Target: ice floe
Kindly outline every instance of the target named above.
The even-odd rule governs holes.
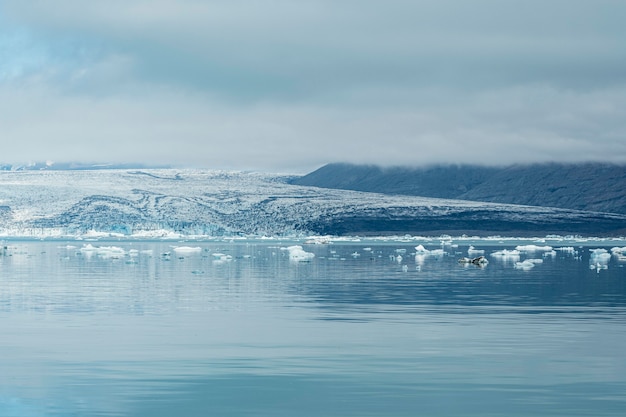
[[[173,247],[174,252],[178,254],[189,254],[200,253],[203,249],[200,247],[180,246],[176,246],[178,247]]]
[[[484,256],[480,256],[478,257],[472,258],[468,258],[464,257],[459,259],[458,262],[462,264],[468,265],[471,264],[482,267],[486,266],[489,262]]]
[[[602,248],[597,248],[599,249],[590,249],[590,260],[593,262],[608,263],[611,257],[611,253],[610,255],[607,250]]]
[[[421,245],[416,246],[415,249],[415,253],[418,254],[427,254],[431,252],[425,248],[424,246],[420,244]]]
[[[520,259],[520,255],[521,255],[519,250],[513,250],[501,249],[503,250],[493,252],[489,255],[491,256],[504,261],[517,261]]]
[[[550,246],[539,246],[531,244],[529,245],[517,245],[515,249],[521,252],[546,252],[551,251],[554,249]]]
[[[123,248],[114,246],[103,246],[97,247],[90,244],[86,244],[79,250],[81,254],[85,255],[88,257],[95,255],[104,259],[118,259],[126,257],[126,252]]]
[[[289,260],[297,262],[306,262],[310,260],[316,256],[313,253],[304,251],[303,247],[299,245],[295,245],[284,248],[281,248],[281,250],[285,250],[289,252]]]
[[[533,269],[535,265],[535,262],[532,262],[532,260],[525,260],[521,262],[515,262],[515,266],[514,264],[515,269],[520,269],[526,271]]]
[[[484,255],[485,251],[476,249],[475,248],[474,246],[470,245],[467,252],[469,257],[476,257],[480,255]]]

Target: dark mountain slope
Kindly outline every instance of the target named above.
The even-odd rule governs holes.
[[[626,214],[626,165],[619,165],[596,163],[574,164],[551,164],[518,165],[507,167],[488,167],[465,165],[438,166],[417,168],[396,167],[384,168],[368,165],[330,164],[302,177],[293,180],[292,184],[394,194],[517,204]]]

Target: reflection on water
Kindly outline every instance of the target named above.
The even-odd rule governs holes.
[[[626,411],[626,264],[617,255],[601,256],[607,268],[597,268],[598,246],[559,251],[520,254],[518,260],[490,255],[498,249],[514,250],[514,245],[493,246],[493,242],[472,242],[475,251],[484,250],[490,264],[484,267],[457,263],[458,258],[467,254],[468,243],[439,252],[417,253],[413,244],[389,243],[306,245],[302,249],[316,256],[293,257],[297,250],[285,250],[294,243],[259,242],[178,244],[147,242],[93,242],[91,247],[73,243],[45,242],[11,242],[0,263],[0,416],[245,416],[268,415],[330,416],[499,415],[505,416],[570,415],[622,416]],[[515,269],[515,262],[534,259],[533,267]]]

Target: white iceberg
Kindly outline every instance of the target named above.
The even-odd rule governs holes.
[[[114,246],[109,246],[95,247],[90,244],[86,244],[80,249],[80,253],[85,255],[89,257],[95,254],[96,255],[104,259],[117,259],[125,257],[126,252],[123,248]]]
[[[303,246],[296,245],[285,248],[289,253],[289,260],[297,262],[306,262],[310,260],[316,256],[313,253],[304,251],[302,247]]]
[[[421,245],[416,246],[415,248],[416,254],[425,254],[430,253],[430,251],[424,248],[424,246],[420,244]]]
[[[554,249],[557,251],[574,254],[576,253],[576,251],[574,247],[559,247]]]
[[[467,252],[469,257],[476,257],[480,255],[484,255],[485,251],[483,250],[478,250],[473,247],[475,246],[470,245]]]
[[[601,265],[608,264],[608,263],[612,255],[608,253],[606,249],[600,248],[596,249],[590,249],[591,254],[590,257],[590,262],[596,264],[603,264]]]
[[[505,249],[491,253],[491,256],[505,261],[507,260],[510,261],[514,261],[519,260],[520,256],[520,251],[518,250],[510,250]]]
[[[188,254],[199,253],[203,250],[202,249],[201,247],[179,246],[177,247],[173,247],[174,252],[178,254]]]
[[[530,260],[525,260],[522,262],[516,262],[514,267],[516,268],[514,269],[520,269],[526,271],[530,270],[535,267],[535,263]]]
[[[534,245],[530,244],[532,245],[518,245],[515,249],[521,252],[546,252],[551,251],[554,249],[550,246],[540,246]]]

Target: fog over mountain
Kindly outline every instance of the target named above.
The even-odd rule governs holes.
[[[626,214],[626,165],[596,163],[568,164],[551,163],[547,164],[515,165],[504,167],[489,167],[473,165],[438,165],[418,168],[402,167],[383,168],[379,166],[337,163],[326,165],[313,172],[293,180],[293,184],[379,193],[455,199],[571,209]]]

